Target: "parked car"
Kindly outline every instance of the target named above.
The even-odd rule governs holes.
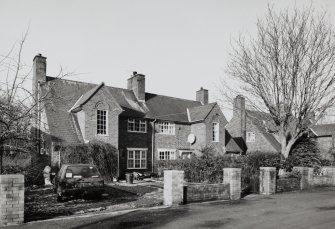
[[[63,197],[70,196],[85,195],[92,194],[99,198],[104,191],[104,182],[100,174],[97,169],[94,165],[86,164],[63,164],[54,179],[54,188],[57,195],[57,201],[63,201]]]

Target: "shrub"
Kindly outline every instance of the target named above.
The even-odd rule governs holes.
[[[118,151],[115,147],[110,144],[101,141],[95,140],[87,144],[81,144],[67,145],[60,147],[61,153],[61,163],[67,163],[71,164],[80,163],[90,163],[96,165],[98,169],[105,181],[110,181],[117,176],[118,168]]]
[[[323,160],[315,139],[303,137],[299,140],[296,143],[293,147],[291,152],[288,158],[284,161],[282,161],[282,163],[281,167],[287,171],[292,171],[292,167],[296,166],[313,167],[315,171],[319,171],[321,167],[322,166],[328,164],[327,160]]]
[[[4,174],[24,174],[25,186],[39,185],[43,185],[44,183],[43,171],[45,167],[45,166],[49,164],[49,156],[47,155],[37,155],[37,154],[33,156],[33,158],[31,166],[28,166],[24,167],[20,165],[8,165],[4,166],[3,171]]]
[[[66,164],[70,164],[81,163],[85,164],[86,163],[90,163],[89,151],[89,145],[87,144],[79,143],[81,144],[68,145],[60,147],[61,154],[61,163]]]
[[[114,176],[115,178],[118,174],[118,151],[115,147],[110,144],[100,141],[93,141],[89,143],[89,156],[92,161],[97,167],[99,171],[103,177],[106,181],[112,181]]]
[[[222,182],[223,176],[223,168],[234,167],[238,166],[238,159],[232,157],[228,155],[224,156],[200,157],[195,157],[195,156],[190,159],[182,159],[162,161],[158,161],[158,169],[161,176],[164,169],[165,170],[171,170],[169,169],[183,170],[185,175],[185,180],[188,182],[194,182],[199,183],[203,182],[210,183],[217,183]]]

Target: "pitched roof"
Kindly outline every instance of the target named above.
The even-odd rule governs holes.
[[[331,124],[322,124],[314,125],[314,126],[310,128],[316,135],[317,133],[317,136],[332,136],[335,131],[335,124],[333,123]]]
[[[211,104],[204,105],[188,108],[189,114],[189,121],[192,122],[201,121],[205,119],[212,110],[217,103],[209,103]]]
[[[80,129],[77,124],[76,117],[70,111],[76,111],[90,99],[99,90],[103,88],[108,97],[112,97],[124,111],[120,115],[131,117],[139,117],[189,123],[187,108],[191,108],[194,119],[200,119],[210,112],[211,108],[216,104],[211,104],[202,106],[200,102],[149,93],[145,94],[145,103],[138,101],[132,90],[125,89],[106,86],[103,83],[99,85],[88,83],[62,79],[53,80],[56,78],[51,77],[47,77],[47,82],[42,87],[42,93],[48,93],[49,99],[46,106],[46,114],[51,135],[56,139],[60,140],[64,140],[70,143],[76,143],[81,141]]]
[[[162,95],[158,95],[149,93],[145,93],[145,104],[148,109],[148,113],[146,114],[146,118],[158,119],[179,122],[189,122],[187,112],[187,108],[190,108],[202,105],[200,102],[192,100],[181,99]]]
[[[281,147],[280,143],[278,141],[273,133],[277,132],[276,131],[276,127],[272,119],[271,118],[270,114],[262,112],[247,110],[246,111],[246,115],[253,123],[259,130],[273,147],[276,151],[280,151]]]
[[[103,81],[102,83],[96,86],[89,90],[81,96],[70,110],[71,111],[73,111],[81,107],[91,98],[92,98],[95,93],[103,86],[104,86],[104,85]]]
[[[229,152],[244,152],[246,151],[245,147],[245,143],[243,142],[241,145],[241,141],[236,141],[236,139],[232,137],[228,131],[226,129],[225,131],[225,143],[226,151]]]

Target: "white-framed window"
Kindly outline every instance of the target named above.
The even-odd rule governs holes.
[[[193,151],[191,150],[179,150],[179,154],[181,159],[190,159],[192,154],[193,154]]]
[[[219,142],[219,123],[215,122],[213,122],[212,125],[213,138],[212,139],[213,142]]]
[[[128,119],[128,132],[140,132],[145,133],[147,131],[146,120],[134,119]]]
[[[158,149],[158,152],[159,160],[174,160],[176,157],[176,150],[174,149]]]
[[[170,122],[158,122],[158,133],[164,134],[168,134],[173,135],[175,134],[175,124]]]
[[[133,148],[128,148],[127,151],[128,151],[127,160],[127,169],[146,169],[147,167],[147,149]]]
[[[246,142],[255,142],[255,133],[253,132],[247,132],[246,135]]]
[[[107,111],[105,110],[97,110],[97,134],[100,135],[107,135],[107,120],[108,122],[107,118],[108,117],[107,115]]]

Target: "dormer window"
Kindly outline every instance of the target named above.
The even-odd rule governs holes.
[[[158,122],[158,133],[165,134],[174,135],[175,133],[175,124],[170,122]]]
[[[134,119],[128,119],[128,132],[137,132],[146,133],[147,129],[146,124],[146,120]]]
[[[107,135],[107,111],[105,110],[97,110],[97,134],[100,135]]]

